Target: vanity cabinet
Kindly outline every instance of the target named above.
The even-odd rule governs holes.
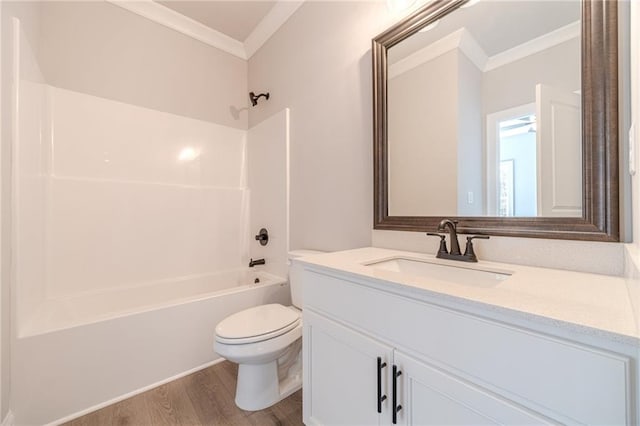
[[[308,382],[311,386],[305,393],[305,404],[309,412],[305,414],[305,424],[310,425],[374,425],[393,424],[408,425],[412,424],[427,425],[457,424],[461,425],[520,424],[549,424],[548,420],[527,411],[476,386],[374,339],[309,310],[305,312],[305,344],[311,348],[306,357]],[[395,420],[392,414],[396,407]],[[394,373],[396,374],[394,390]]]
[[[633,396],[632,360],[623,354],[569,340],[528,328],[446,306],[385,289],[353,276],[343,277],[333,272],[305,270],[303,277],[305,295],[303,345],[304,384],[303,389],[304,421],[306,425],[363,424],[393,424],[393,368],[400,372],[396,379],[396,405],[402,406],[397,413],[396,424],[408,425],[417,424],[631,424],[635,422]],[[378,395],[378,357],[384,366],[381,370]],[[378,396],[385,397],[378,411]]]
[[[312,361],[306,364],[305,374],[312,384],[312,392],[305,392],[306,405],[313,408],[305,422],[308,425],[314,424],[329,425],[345,424],[354,425],[375,425],[387,423],[377,409],[377,357],[388,366],[380,370],[389,370],[392,360],[393,348],[354,330],[315,313],[304,311],[304,345],[313,349],[306,354]],[[381,389],[386,389],[388,384],[388,374],[381,374]]]

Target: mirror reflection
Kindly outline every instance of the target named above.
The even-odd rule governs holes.
[[[509,217],[582,217],[582,175],[580,21],[581,10],[579,1],[482,1],[456,10],[388,49],[387,53],[388,151],[388,207],[390,216],[486,216]]]

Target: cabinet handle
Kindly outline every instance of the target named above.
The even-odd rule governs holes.
[[[397,379],[402,373],[394,363],[392,370],[392,423],[397,425],[397,413],[402,409],[402,405],[397,404],[397,394],[398,396],[397,387]]]
[[[377,357],[377,412],[382,414],[382,403],[387,399],[387,395],[382,395],[382,369],[387,366],[386,362],[383,362],[381,357]]]

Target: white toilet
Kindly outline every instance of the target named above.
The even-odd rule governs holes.
[[[235,402],[241,409],[252,411],[264,409],[276,403],[301,388],[302,382],[301,354],[302,338],[302,287],[295,267],[289,267],[289,279],[293,306],[286,307],[279,304],[262,305],[244,310],[229,316],[216,326],[214,348],[215,352],[228,360],[239,364]],[[289,259],[322,253],[314,250],[297,250],[289,253]]]

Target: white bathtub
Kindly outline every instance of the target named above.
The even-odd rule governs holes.
[[[241,270],[215,275],[192,277],[117,290],[89,293],[47,301],[27,323],[18,328],[20,335],[15,342],[13,355],[14,379],[14,412],[17,424],[44,424],[65,421],[152,387],[215,363],[219,358],[213,351],[214,330],[217,323],[234,312],[264,303],[290,304],[289,286],[285,279],[252,270]]]

